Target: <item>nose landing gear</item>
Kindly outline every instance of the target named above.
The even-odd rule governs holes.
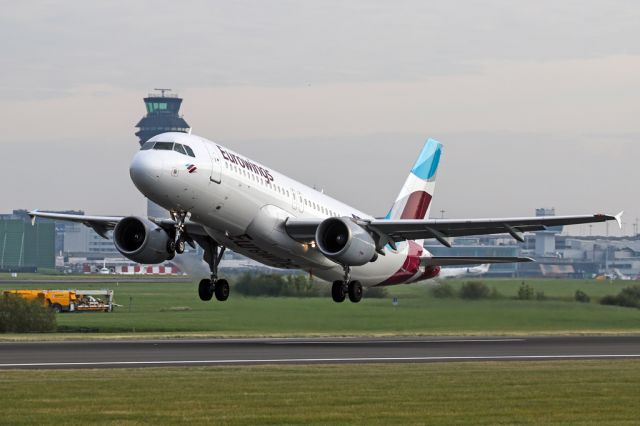
[[[348,294],[349,300],[353,303],[357,303],[362,300],[363,292],[363,286],[358,280],[350,281],[350,269],[348,266],[344,266],[344,279],[334,281],[332,287],[332,298],[334,302],[339,303],[343,302]]]
[[[170,214],[175,223],[175,235],[174,239],[168,242],[167,247],[168,252],[180,254],[184,253],[187,243],[194,248],[196,248],[192,240],[186,232],[185,221],[188,215],[188,212],[180,211],[181,212],[172,211]]]

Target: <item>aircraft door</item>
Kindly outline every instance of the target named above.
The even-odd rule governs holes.
[[[297,210],[297,205],[296,192],[292,187],[291,189],[291,194],[292,206],[293,210]]]
[[[214,147],[209,147],[209,152],[211,159],[212,165],[211,170],[210,181],[217,183],[221,183],[222,167],[222,161],[220,155]]]
[[[302,213],[304,212],[304,199],[303,201],[302,195],[300,191],[298,191],[297,194],[298,200],[298,204],[299,212]]]

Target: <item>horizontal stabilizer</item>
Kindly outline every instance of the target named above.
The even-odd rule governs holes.
[[[475,257],[453,256],[432,256],[430,257],[422,257],[420,260],[422,266],[443,266],[464,265],[479,264],[502,263],[507,263],[530,262],[535,261],[531,258],[527,257]]]

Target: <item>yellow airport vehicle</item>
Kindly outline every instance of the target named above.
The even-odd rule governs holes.
[[[111,312],[114,306],[113,299],[113,290],[51,290],[35,289],[33,290],[5,290],[3,294],[13,294],[28,300],[37,300],[44,306],[49,307],[57,312],[78,312],[82,311],[105,312]]]

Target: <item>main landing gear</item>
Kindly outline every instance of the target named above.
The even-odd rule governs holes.
[[[352,281],[350,279],[350,268],[346,265],[344,268],[344,279],[340,280],[334,281],[332,287],[332,298],[334,302],[340,303],[344,301],[348,295],[350,302],[357,303],[362,300],[363,292],[363,286],[358,280]]]
[[[220,245],[210,237],[204,237],[195,235],[196,242],[204,248],[204,254],[203,259],[209,266],[211,274],[209,279],[202,279],[199,284],[198,289],[199,298],[203,301],[210,301],[214,295],[218,301],[227,301],[230,291],[227,280],[218,278],[218,266],[224,254],[225,247]],[[183,254],[187,244],[195,248],[194,238],[186,232],[185,221],[189,213],[182,211],[170,211],[171,217],[175,223],[175,233],[172,238],[167,244],[167,251],[172,257],[176,254]]]
[[[214,294],[218,301],[225,301],[228,299],[230,291],[228,282],[227,280],[218,278],[218,266],[221,260],[225,250],[225,248],[212,241],[208,241],[208,244],[204,244],[205,252],[203,258],[209,265],[211,273],[211,279],[204,279],[200,281],[198,289],[199,296],[202,301],[207,301],[211,300]]]

